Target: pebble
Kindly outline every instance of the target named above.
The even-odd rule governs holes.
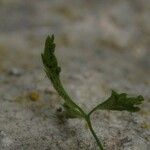
[[[17,76],[18,77],[22,75],[23,74],[23,70],[18,68],[13,68],[9,70],[8,73],[10,76]]]
[[[38,92],[36,91],[31,91],[30,93],[29,91],[29,96],[30,100],[35,101],[37,101],[39,98],[40,97]]]

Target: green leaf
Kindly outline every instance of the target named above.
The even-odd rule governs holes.
[[[53,34],[51,37],[49,35],[46,40],[45,45],[44,53],[42,55],[41,53],[43,63],[45,68],[45,70],[48,75],[49,78],[50,76],[50,80],[51,79],[58,77],[57,78],[59,77],[59,72],[60,74],[61,69],[58,65],[57,60],[54,54],[55,49],[54,36]]]
[[[48,77],[51,81],[53,85],[53,86],[58,93],[64,100],[66,104],[69,108],[70,109],[76,110],[74,109],[76,109],[84,114],[83,110],[76,104],[74,103],[67,93],[63,87],[61,82],[60,79],[60,73],[61,69],[58,65],[58,63],[54,53],[55,50],[54,35],[50,36],[52,37],[48,36],[46,39],[44,51],[45,52],[41,54],[43,63],[45,70],[46,73]]]
[[[110,97],[105,101],[94,108],[89,114],[90,114],[98,109],[105,110],[110,110],[123,111],[136,112],[140,110],[140,108],[135,105],[137,105],[141,104],[144,99],[141,95],[136,97],[127,97],[127,94],[125,93],[118,94],[117,92],[113,91],[112,92],[112,93]]]

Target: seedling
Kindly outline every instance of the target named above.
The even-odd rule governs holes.
[[[60,75],[61,69],[58,65],[58,63],[54,53],[55,50],[54,35],[50,36],[52,37],[48,36],[46,40],[45,45],[44,53],[42,54],[41,54],[44,67],[46,74],[51,81],[53,85],[53,86],[60,96],[62,97],[63,101],[64,114],[66,118],[77,118],[84,119],[86,122],[89,128],[97,143],[100,150],[104,150],[104,149],[101,142],[97,136],[92,126],[90,117],[92,113],[93,113],[97,110],[104,110],[123,111],[136,112],[140,110],[141,109],[135,105],[137,105],[141,104],[144,99],[141,95],[136,97],[128,97],[126,93],[123,93],[119,94],[113,90],[110,97],[105,101],[101,103],[95,107],[88,113],[87,113],[77,104],[73,101],[65,90],[60,79]]]

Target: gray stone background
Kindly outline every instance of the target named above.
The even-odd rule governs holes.
[[[145,100],[141,107],[141,111],[137,113],[100,111],[95,112],[92,117],[93,125],[98,135],[101,139],[107,150],[150,150],[149,140],[150,134],[150,103],[150,49],[150,0],[74,0],[76,1],[67,0],[0,0],[0,150],[96,150],[97,146],[84,121],[77,119],[61,122],[56,116],[56,110],[60,105],[61,98],[57,94],[48,80],[45,76],[41,61],[40,54],[43,50],[45,38],[49,34],[55,33],[57,47],[56,54],[62,69],[61,78],[67,90],[74,99],[78,103],[87,111],[110,96],[111,88],[120,92],[127,92],[132,95],[143,95]]]

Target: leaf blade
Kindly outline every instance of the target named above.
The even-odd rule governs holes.
[[[127,94],[125,93],[118,94],[117,92],[113,91],[112,90],[111,96],[105,101],[95,107],[89,114],[89,115],[95,111],[99,109],[102,110],[106,110],[121,111],[136,112],[140,110],[140,108],[136,106],[139,105],[140,105],[144,99],[143,96],[140,95],[136,97],[127,97]]]
[[[44,53],[41,54],[42,60],[44,67],[46,73],[48,77],[51,81],[53,85],[53,86],[58,93],[63,99],[68,106],[72,109],[76,109],[82,113],[83,115],[84,113],[84,112],[78,105],[73,102],[73,101],[69,96],[65,90],[61,82],[60,77],[61,68],[58,65],[57,59],[54,53],[55,51],[54,35],[50,36],[52,37],[48,36],[46,39],[45,44]]]

